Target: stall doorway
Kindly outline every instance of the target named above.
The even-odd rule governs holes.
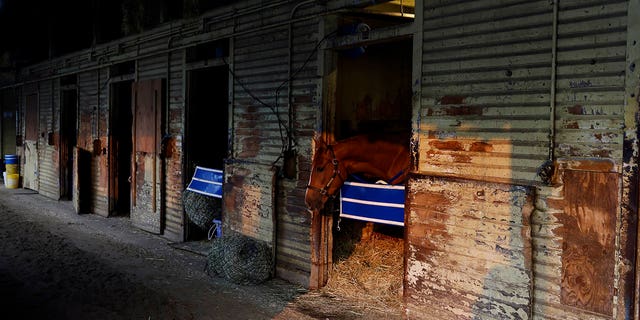
[[[111,100],[110,157],[110,215],[125,216],[129,216],[131,208],[131,172],[132,150],[132,85],[133,81],[123,81],[111,84]]]
[[[195,170],[196,165],[214,169],[224,170],[224,161],[228,153],[228,78],[228,66],[222,66],[192,70],[188,74],[188,88],[185,130],[185,184],[188,184]],[[197,240],[206,238],[207,232],[191,222],[186,223],[186,240]]]
[[[412,51],[413,43],[411,37],[379,43],[338,48],[328,51],[329,71],[325,71],[325,100],[330,101],[325,107],[323,117],[323,136],[330,141],[343,139],[361,134],[389,134],[410,136],[412,108]],[[404,234],[404,227],[339,217],[339,198],[335,202],[329,203],[323,215],[316,216],[312,224],[313,243],[324,250],[314,254],[320,257],[312,267],[310,287],[322,287],[328,283],[329,287],[341,281],[335,281],[343,273],[337,266],[367,266],[373,264],[362,253],[373,253],[385,256],[385,263],[395,268],[384,275],[377,275],[370,270],[359,270],[357,274],[367,274],[388,279],[390,284],[402,285]],[[350,294],[366,296],[374,296],[369,292],[351,292]],[[390,297],[378,298],[402,300],[401,295]],[[385,289],[377,288],[373,290],[382,292]],[[329,270],[333,270],[330,277],[335,279],[329,279]],[[408,137],[406,143],[410,143]]]

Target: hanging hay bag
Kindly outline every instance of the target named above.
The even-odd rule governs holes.
[[[273,261],[272,256],[272,249],[266,242],[260,241],[234,232],[227,234],[220,238],[215,238],[212,242],[212,246],[207,259],[207,270],[210,275],[214,275],[222,277],[234,283],[244,285],[254,285],[259,284],[271,278]]]
[[[204,230],[208,230],[213,224],[213,219],[220,219],[222,210],[222,206],[221,199],[214,197],[203,195],[199,193],[188,190],[183,190],[182,197],[183,206],[188,217],[193,223]]]

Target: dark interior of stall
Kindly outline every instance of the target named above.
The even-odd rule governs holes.
[[[186,170],[184,174],[186,185],[190,181],[197,166],[220,170],[224,170],[224,161],[228,153],[228,70],[227,65],[191,70],[188,74],[188,85],[187,110],[185,130],[185,150]],[[208,231],[196,225],[189,221],[186,232],[186,240],[199,240],[208,238]]]

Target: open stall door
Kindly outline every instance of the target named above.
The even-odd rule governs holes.
[[[130,216],[133,224],[143,230],[158,234],[162,232],[161,209],[161,196],[162,164],[160,155],[162,105],[163,93],[161,79],[153,79],[133,83],[132,91],[133,137],[133,145],[131,193],[131,202],[132,206]]]

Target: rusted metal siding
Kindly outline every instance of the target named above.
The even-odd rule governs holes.
[[[481,179],[500,179],[518,181],[535,181],[537,168],[547,159],[549,151],[551,65],[553,6],[549,1],[480,1],[425,1],[422,67],[422,107],[419,111],[419,126],[420,134],[418,171],[430,172]]]
[[[225,230],[231,230],[265,242],[274,248],[275,236],[275,216],[274,212],[275,196],[274,192],[275,172],[271,166],[265,165],[261,166],[253,164],[233,164],[225,166],[225,179],[223,195],[224,215],[223,219]]]
[[[622,160],[622,146],[624,122],[625,60],[628,1],[575,1],[559,1],[558,21],[556,119],[556,157],[597,157],[614,159],[619,164]]]
[[[321,39],[318,35],[320,17],[316,14],[323,8],[312,4],[297,6],[293,4],[275,5],[267,11],[262,11],[240,17],[236,22],[235,30],[238,34],[233,40],[232,60],[233,64],[233,158],[256,164],[242,164],[255,170],[263,166],[283,166],[283,159],[279,158],[283,150],[283,144],[287,144],[286,130],[292,131],[296,152],[294,156],[297,165],[294,179],[277,178],[277,201],[274,208],[277,218],[272,230],[276,233],[276,273],[280,277],[307,285],[310,271],[310,228],[311,222],[304,203],[304,189],[309,173],[309,156],[311,152],[311,137],[315,129],[319,107],[317,99],[321,81],[318,71],[316,46]],[[297,21],[289,26],[290,17]],[[295,74],[294,78],[289,83],[289,76]],[[289,96],[292,109],[289,111]]]
[[[104,216],[108,216],[109,212],[108,191],[108,182],[109,176],[108,165],[109,157],[107,153],[108,147],[108,141],[109,95],[109,72],[107,68],[101,68],[97,70],[96,78],[97,94],[96,98],[97,112],[96,119],[97,123],[96,132],[97,137],[93,142],[94,159],[92,164],[94,177],[93,181],[94,213]]]
[[[40,124],[38,146],[38,154],[39,172],[38,176],[39,184],[39,193],[47,197],[57,200],[59,197],[59,158],[57,144],[56,146],[58,130],[55,117],[59,99],[58,90],[55,80],[47,80],[39,83],[39,112]]]
[[[166,78],[167,74],[168,64],[167,56],[168,55],[164,54],[138,60],[137,68],[138,76],[138,80],[144,80]],[[166,43],[166,39],[164,42]]]
[[[314,49],[320,40],[317,18],[293,24],[292,52],[293,54],[292,73],[302,68],[304,62],[309,58],[309,62],[294,78],[291,83],[291,102],[294,122],[292,127],[296,145],[297,179],[279,179],[278,192],[278,204],[276,268],[277,276],[307,285],[310,272],[311,248],[309,232],[311,223],[311,219],[304,201],[304,194],[309,175],[312,136],[314,132],[319,105],[317,97],[320,90],[320,82],[317,57]],[[303,9],[297,12],[297,16],[304,16],[312,14],[307,10],[314,10],[314,8]]]
[[[90,155],[90,157],[82,157],[82,161],[89,161],[89,164],[84,163],[79,166],[85,168],[91,172],[86,184],[90,186],[90,190],[81,190],[85,194],[89,193],[85,201],[90,203],[80,206],[86,208],[90,212],[106,216],[108,215],[108,198],[107,194],[108,182],[108,171],[107,167],[108,157],[106,153],[107,147],[108,89],[108,71],[104,69],[98,69],[93,71],[85,72],[78,74],[78,120],[79,124],[77,145],[80,153]]]
[[[530,319],[533,281],[531,259],[531,228],[529,222],[533,207],[533,196],[528,187],[456,179],[414,176],[409,181],[407,186],[406,235],[406,254],[405,289],[406,316],[411,319]]]
[[[181,199],[184,183],[184,178],[182,174],[182,158],[183,156],[182,147],[184,107],[183,86],[185,85],[183,76],[184,64],[184,50],[172,52],[169,56],[168,83],[167,85],[168,95],[167,127],[168,139],[166,139],[164,144],[165,174],[164,178],[166,182],[165,199],[166,212],[165,213],[165,228],[164,233],[166,237],[176,240],[182,240],[184,236],[184,219],[182,199]]]
[[[287,78],[287,28],[260,31],[233,38],[233,104],[232,113],[234,133],[232,143],[234,147],[232,157],[245,163],[225,164],[225,183],[223,202],[225,206],[223,222],[231,229],[268,243],[275,249],[276,245],[275,178],[275,167],[271,168],[282,150],[283,143],[278,118],[287,120],[287,112],[286,91],[281,91],[276,101],[276,89]],[[261,17],[248,16],[237,22],[238,26],[249,27],[247,24],[259,22]]]
[[[276,88],[287,79],[287,28],[282,28],[237,38],[234,42],[234,105],[233,112],[235,132],[234,141],[234,157],[264,163],[270,163],[276,160],[282,149],[283,143],[278,118],[286,120],[288,116],[287,111],[286,90],[280,93],[277,103],[280,108],[276,109]],[[266,106],[255,100],[254,97],[269,105]],[[278,111],[277,115],[274,110]]]
[[[77,146],[81,149],[93,152],[93,141],[97,136],[97,81],[97,72],[83,72],[78,75],[78,123],[79,121]]]
[[[628,319],[632,305],[633,260],[637,251],[636,244],[630,245],[628,239],[636,239],[637,185],[637,109],[625,110],[625,93],[637,103],[633,95],[638,89],[629,87],[627,71],[635,72],[627,48],[636,46],[628,32],[629,1],[495,2],[484,1],[462,2],[449,6],[447,1],[432,1],[425,4],[422,80],[419,114],[414,119],[418,124],[414,129],[419,140],[418,170],[426,174],[449,175],[465,179],[494,180],[538,185],[531,222],[533,289],[530,308],[532,317],[538,319]],[[543,187],[538,184],[537,166],[550,157],[557,160],[554,165],[558,171],[552,186]],[[467,306],[464,301],[445,298],[436,311],[441,312]],[[427,299],[429,292],[420,292],[416,299]],[[419,263],[430,262],[425,257],[417,257]],[[492,143],[497,137],[505,138],[500,144]],[[460,215],[464,209],[449,208]],[[417,273],[427,277],[429,269]],[[494,157],[501,151],[502,160]],[[407,296],[407,301],[412,302],[414,297]],[[457,188],[454,182],[448,188]]]

